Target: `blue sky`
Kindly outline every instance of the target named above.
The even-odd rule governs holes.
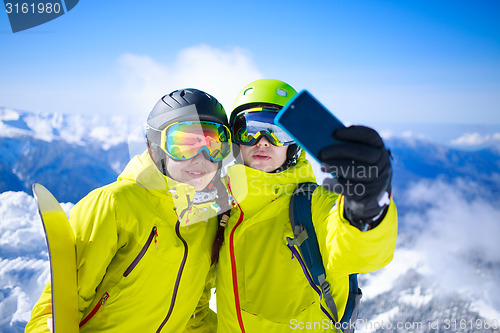
[[[15,34],[11,32],[6,12],[0,12],[0,106],[32,111],[114,115],[125,114],[143,120],[156,101],[163,94],[178,88],[191,87],[202,89],[214,95],[229,109],[238,91],[247,83],[257,78],[273,78],[285,80],[298,90],[308,89],[344,122],[370,124],[380,122],[396,122],[500,125],[500,0],[466,1],[341,1],[337,0],[321,1],[114,1],[81,0],[73,10],[46,24]]]

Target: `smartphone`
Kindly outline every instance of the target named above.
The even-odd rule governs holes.
[[[282,128],[304,149],[320,163],[319,156],[319,152],[324,148],[333,144],[341,143],[332,136],[333,131],[345,126],[327,109],[313,96],[306,90],[302,90],[291,99],[278,113],[274,120],[275,124]]]

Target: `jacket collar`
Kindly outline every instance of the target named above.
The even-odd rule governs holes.
[[[216,215],[217,211],[217,207],[214,202],[210,202],[199,204],[192,204],[194,197],[195,199],[196,188],[190,185],[176,181],[171,178],[164,175],[160,172],[152,160],[147,150],[145,152],[132,158],[118,178],[118,181],[125,180],[134,181],[138,185],[148,190],[153,195],[167,200],[171,202],[177,214],[179,220],[183,226],[206,220],[211,217]]]
[[[296,165],[281,172],[277,173],[269,173],[251,168],[240,164],[228,167],[228,181],[231,194],[240,207],[245,212],[255,212],[259,210],[264,206],[284,195],[291,196],[298,183],[307,182],[314,182],[316,181],[312,167],[305,157],[305,152],[303,151],[300,156]]]

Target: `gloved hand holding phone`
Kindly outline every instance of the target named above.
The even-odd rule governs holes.
[[[322,164],[322,171],[332,173],[335,177],[325,179],[323,186],[329,190],[344,195],[344,216],[354,226],[363,231],[371,229],[377,226],[383,218],[390,202],[392,169],[390,161],[390,153],[386,148],[380,135],[373,129],[363,126],[350,126],[336,129],[331,136],[342,143],[330,145],[321,150],[318,157]]]

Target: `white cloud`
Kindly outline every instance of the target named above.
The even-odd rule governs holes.
[[[131,115],[139,115],[139,119],[143,121],[158,99],[165,94],[177,89],[188,88],[196,88],[205,91],[218,99],[229,113],[238,92],[249,82],[263,77],[250,57],[249,52],[239,48],[235,48],[228,50],[222,50],[206,45],[200,45],[187,48],[180,51],[176,59],[171,63],[161,63],[150,57],[132,54],[125,54],[120,57],[119,61],[123,83],[120,94],[121,106],[122,111]]]
[[[470,260],[477,257],[481,260],[500,264],[500,244],[497,239],[500,232],[500,209],[496,203],[492,203],[478,195],[484,190],[473,182],[457,179],[452,183],[448,183],[438,180],[420,182],[411,187],[402,199],[407,200],[413,206],[427,207],[423,212],[419,210],[418,214],[405,216],[405,221],[416,227],[422,228],[422,233],[417,245],[424,251],[429,253],[429,258],[435,258],[441,255],[449,254],[465,260]]]
[[[426,278],[426,286],[432,286],[430,289],[416,291],[407,299],[402,296],[401,300],[424,302],[437,291],[442,294],[449,293],[458,293],[470,299],[475,309],[483,316],[492,319],[500,317],[500,302],[494,293],[500,274],[500,244],[497,239],[500,232],[500,204],[481,199],[480,193],[485,190],[475,184],[458,179],[449,184],[439,180],[417,182],[408,191],[395,198],[396,202],[404,201],[417,210],[413,213],[408,213],[400,217],[400,225],[404,225],[409,234],[415,237],[411,242],[403,244],[397,248],[392,262],[382,270],[370,274],[368,284],[361,286],[367,300],[393,288],[397,280],[410,270],[414,270]]]
[[[464,146],[476,146],[492,144],[496,144],[500,143],[500,133],[486,134],[481,134],[477,132],[470,133],[466,133],[455,139],[451,141],[451,145]]]
[[[428,207],[425,211],[413,216],[418,222],[411,224],[422,227],[422,232],[415,244],[415,250],[424,256],[425,266],[429,276],[437,282],[439,286],[448,291],[460,291],[481,300],[491,308],[500,313],[500,301],[491,295],[489,291],[494,289],[498,278],[500,263],[500,244],[497,239],[500,234],[500,209],[497,203],[490,202],[478,195],[483,190],[475,184],[465,181],[457,180],[452,184],[439,181],[422,181],[410,189],[406,198],[416,206],[423,204]]]

